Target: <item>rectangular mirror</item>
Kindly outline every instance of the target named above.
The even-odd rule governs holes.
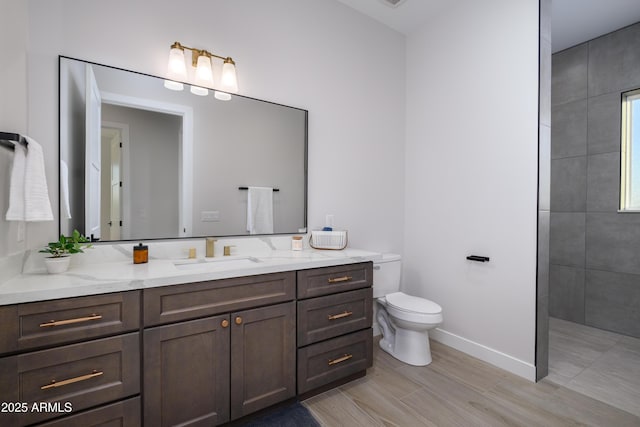
[[[307,158],[307,111],[238,95],[209,91],[206,97],[191,93],[186,83],[182,91],[168,90],[162,78],[60,56],[59,60],[60,202],[60,232],[68,236],[75,228],[99,241],[139,240],[213,236],[238,236],[251,234],[247,226],[247,186],[272,188],[273,234],[297,233],[306,226]]]

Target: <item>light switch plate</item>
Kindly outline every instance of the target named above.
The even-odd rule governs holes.
[[[219,211],[202,211],[201,214],[201,221],[204,222],[216,222],[220,221],[220,218]]]

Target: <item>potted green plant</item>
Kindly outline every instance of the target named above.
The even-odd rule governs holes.
[[[47,270],[50,274],[62,273],[68,269],[71,259],[70,254],[83,253],[83,249],[91,247],[90,240],[81,234],[78,230],[74,230],[71,236],[65,236],[61,234],[57,242],[49,242],[47,246],[38,252],[51,254],[45,259],[45,263]]]

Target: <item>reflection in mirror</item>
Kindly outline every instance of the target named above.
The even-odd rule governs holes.
[[[187,90],[180,92],[165,89],[163,78],[146,75],[60,56],[60,232],[67,235],[75,228],[96,240],[107,241],[266,234],[265,229],[248,227],[247,206],[253,204],[253,222],[272,222],[273,233],[297,233],[306,226],[307,111],[237,95],[231,97],[197,96]],[[239,187],[265,187],[279,190],[262,192],[244,190]],[[252,203],[247,203],[251,193]]]

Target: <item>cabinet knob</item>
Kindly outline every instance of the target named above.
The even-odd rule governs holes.
[[[239,316],[235,318],[235,322],[237,325],[241,325],[243,321],[241,317],[240,318]]]
[[[223,319],[225,320],[222,320],[221,325],[223,328],[227,328],[229,325],[229,321],[227,319]]]

